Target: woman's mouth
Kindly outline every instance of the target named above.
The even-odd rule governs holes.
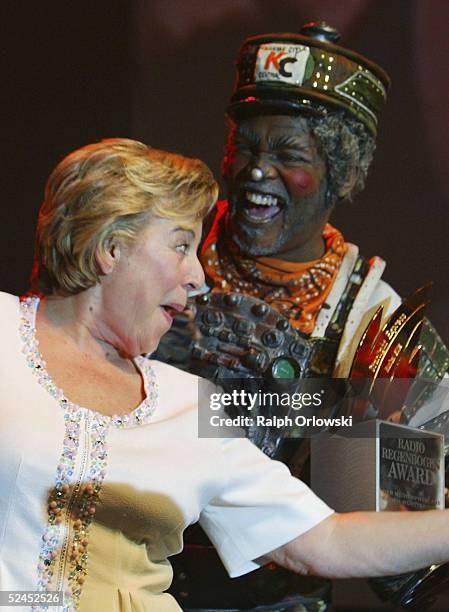
[[[169,324],[171,326],[173,321],[173,317],[168,309],[168,307],[162,306],[160,307],[164,316],[166,320]]]
[[[161,309],[163,314],[167,321],[170,325],[171,326],[173,319],[176,314],[176,313],[181,312],[184,310],[185,306],[181,304],[174,303],[172,304],[168,304],[164,305],[164,304],[160,306]]]
[[[249,190],[244,192],[243,197],[240,201],[240,204],[243,214],[247,220],[253,223],[266,223],[271,221],[282,210],[282,203],[280,198],[272,194],[265,193]]]

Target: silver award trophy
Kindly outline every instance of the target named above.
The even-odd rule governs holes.
[[[311,481],[313,490],[338,512],[365,511],[441,509],[445,507],[444,467],[444,436],[438,433],[408,427],[376,419],[358,423],[350,429],[350,433],[329,435],[325,434],[314,437],[311,441],[312,464],[311,469]]]
[[[311,440],[311,483],[314,491],[338,511],[372,510],[377,511],[393,510],[402,511],[441,509],[448,505],[448,483],[449,425],[448,385],[442,379],[449,366],[449,353],[430,324],[423,316],[427,300],[428,286],[417,291],[402,304],[382,326],[382,307],[377,311],[365,331],[359,344],[351,370],[351,392],[345,409],[357,422],[348,433],[322,434]],[[449,588],[449,564],[440,564],[410,574],[371,580],[372,587],[381,598],[403,607],[417,607],[422,609],[432,603],[441,591]]]

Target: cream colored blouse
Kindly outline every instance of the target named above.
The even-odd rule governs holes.
[[[0,590],[62,591],[65,604],[48,610],[92,612],[100,610],[135,612],[180,610],[175,600],[164,592],[170,585],[172,572],[168,557],[181,551],[183,530],[190,524],[199,520],[218,550],[230,576],[238,576],[259,567],[252,561],[313,527],[333,512],[302,483],[291,476],[285,466],[269,459],[245,439],[200,439],[197,430],[198,378],[167,365],[142,358],[135,360],[145,381],[146,399],[130,415],[109,417],[71,403],[54,384],[38,352],[34,329],[38,298],[19,303],[19,298],[0,292]],[[47,609],[37,603],[33,610]],[[30,605],[15,610],[31,610]]]

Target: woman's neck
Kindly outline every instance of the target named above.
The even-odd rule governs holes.
[[[107,331],[102,324],[101,310],[102,312],[101,298],[93,287],[75,295],[63,297],[57,296],[48,296],[42,299],[38,309],[36,326],[40,332],[60,336],[69,344],[75,345],[80,351],[93,357],[106,359],[111,362],[122,362],[124,358],[114,346],[107,340],[108,336]]]

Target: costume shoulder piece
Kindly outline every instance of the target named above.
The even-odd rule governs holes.
[[[420,338],[421,351],[419,363],[419,373],[423,378],[431,380],[441,380],[449,370],[449,351],[445,344],[432,324],[429,320],[425,318],[422,325],[421,340]]]

